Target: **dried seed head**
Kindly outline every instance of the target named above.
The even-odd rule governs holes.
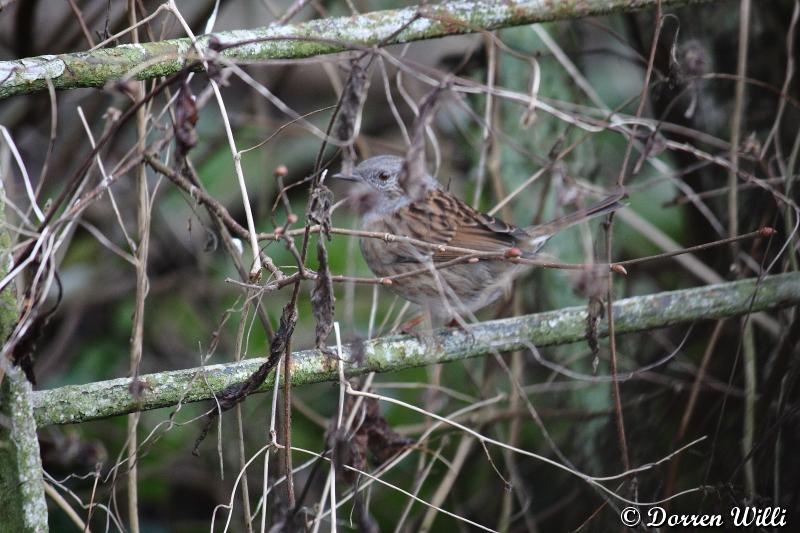
[[[618,264],[612,264],[610,267],[611,271],[612,271],[619,274],[626,275],[629,273],[627,271],[622,265]]]
[[[763,227],[758,230],[761,237],[770,237],[776,234],[777,234],[777,230],[771,227]]]

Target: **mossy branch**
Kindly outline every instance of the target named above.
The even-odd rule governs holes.
[[[658,0],[520,0],[500,2],[489,0],[447,2],[442,4],[373,12],[357,16],[320,19],[294,25],[272,26],[255,29],[219,32],[199,38],[198,43],[204,56],[211,56],[210,42],[220,43],[224,49],[223,55],[234,61],[261,61],[273,59],[297,59],[344,51],[352,47],[394,44],[554,20],[583,17],[653,7]],[[147,43],[121,45],[116,47],[76,53],[43,56],[0,62],[0,98],[43,90],[49,78],[57,89],[69,89],[83,87],[101,87],[108,83],[129,77],[140,81],[175,73],[195,57],[190,39],[184,38]],[[661,0],[662,5],[684,5],[705,0]]]
[[[437,331],[434,342],[423,342],[407,336],[395,336],[376,339],[360,346],[344,345],[343,352],[346,376],[355,376],[373,372],[388,372],[407,368],[454,361],[488,354],[494,351],[504,352],[522,349],[531,343],[538,347],[576,342],[585,339],[586,308],[582,306],[512,318],[485,322],[471,326],[469,334],[453,329]],[[243,381],[265,361],[261,357],[238,362],[140,376],[140,399],[133,398],[131,379],[125,378],[34,392],[34,416],[39,426],[73,423],[124,414],[137,410],[146,410],[209,399],[230,385]],[[800,304],[800,272],[766,277],[759,282],[753,279],[622,299],[614,303],[615,323],[617,334],[647,330],[704,319],[715,319]],[[337,380],[336,362],[315,349],[293,353],[291,382],[295,385]],[[274,380],[269,377],[259,391],[269,390]],[[599,327],[599,335],[607,336],[604,321]]]

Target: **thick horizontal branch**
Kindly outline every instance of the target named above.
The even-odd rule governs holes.
[[[260,61],[272,59],[297,59],[339,52],[355,47],[400,43],[553,20],[583,17],[655,6],[658,0],[522,0],[510,1],[483,0],[447,2],[443,4],[374,12],[358,16],[320,19],[300,24],[221,32],[201,37],[198,42],[204,56],[212,55],[208,45],[212,39],[224,48],[224,55],[234,61]],[[194,54],[190,40],[185,38],[148,43],[126,45],[86,52],[44,56],[0,62],[0,99],[45,89],[48,77],[57,89],[103,86],[108,83],[131,75],[133,79],[144,80],[176,73]],[[683,5],[704,0],[661,0],[662,5]],[[229,47],[237,43],[247,43],[240,46]]]
[[[423,342],[407,336],[395,336],[376,339],[359,346],[345,345],[342,350],[346,376],[355,376],[373,372],[385,372],[482,356],[496,351],[503,352],[525,348],[530,342],[538,347],[576,342],[585,338],[586,307],[573,307],[554,311],[476,324],[470,327],[470,334],[451,329],[436,332],[434,342]],[[237,362],[140,376],[140,399],[136,399],[131,395],[132,383],[130,378],[125,378],[35,392],[33,397],[35,418],[39,426],[73,423],[124,414],[137,410],[147,410],[208,399],[232,384],[242,382],[264,362],[263,357]],[[753,279],[623,299],[614,303],[615,325],[618,334],[652,329],[704,319],[714,319],[800,304],[800,272],[764,277],[759,284]],[[292,383],[296,385],[337,380],[336,361],[315,350],[295,352],[292,357]],[[269,390],[274,380],[268,378],[260,391]],[[599,335],[608,335],[602,322]]]

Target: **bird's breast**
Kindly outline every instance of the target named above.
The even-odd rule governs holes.
[[[361,237],[360,244],[362,255],[370,268],[377,276],[386,276],[389,270],[396,270],[389,267],[402,263],[424,262],[426,256],[430,255],[427,250],[419,248],[404,241],[402,237],[406,236],[402,229],[386,222],[384,219],[375,219],[364,222],[362,230],[377,234],[373,237]]]

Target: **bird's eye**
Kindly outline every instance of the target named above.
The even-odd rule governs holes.
[[[382,181],[386,181],[390,178],[389,177],[388,173],[384,172],[380,172],[382,173],[379,173],[378,178]]]

